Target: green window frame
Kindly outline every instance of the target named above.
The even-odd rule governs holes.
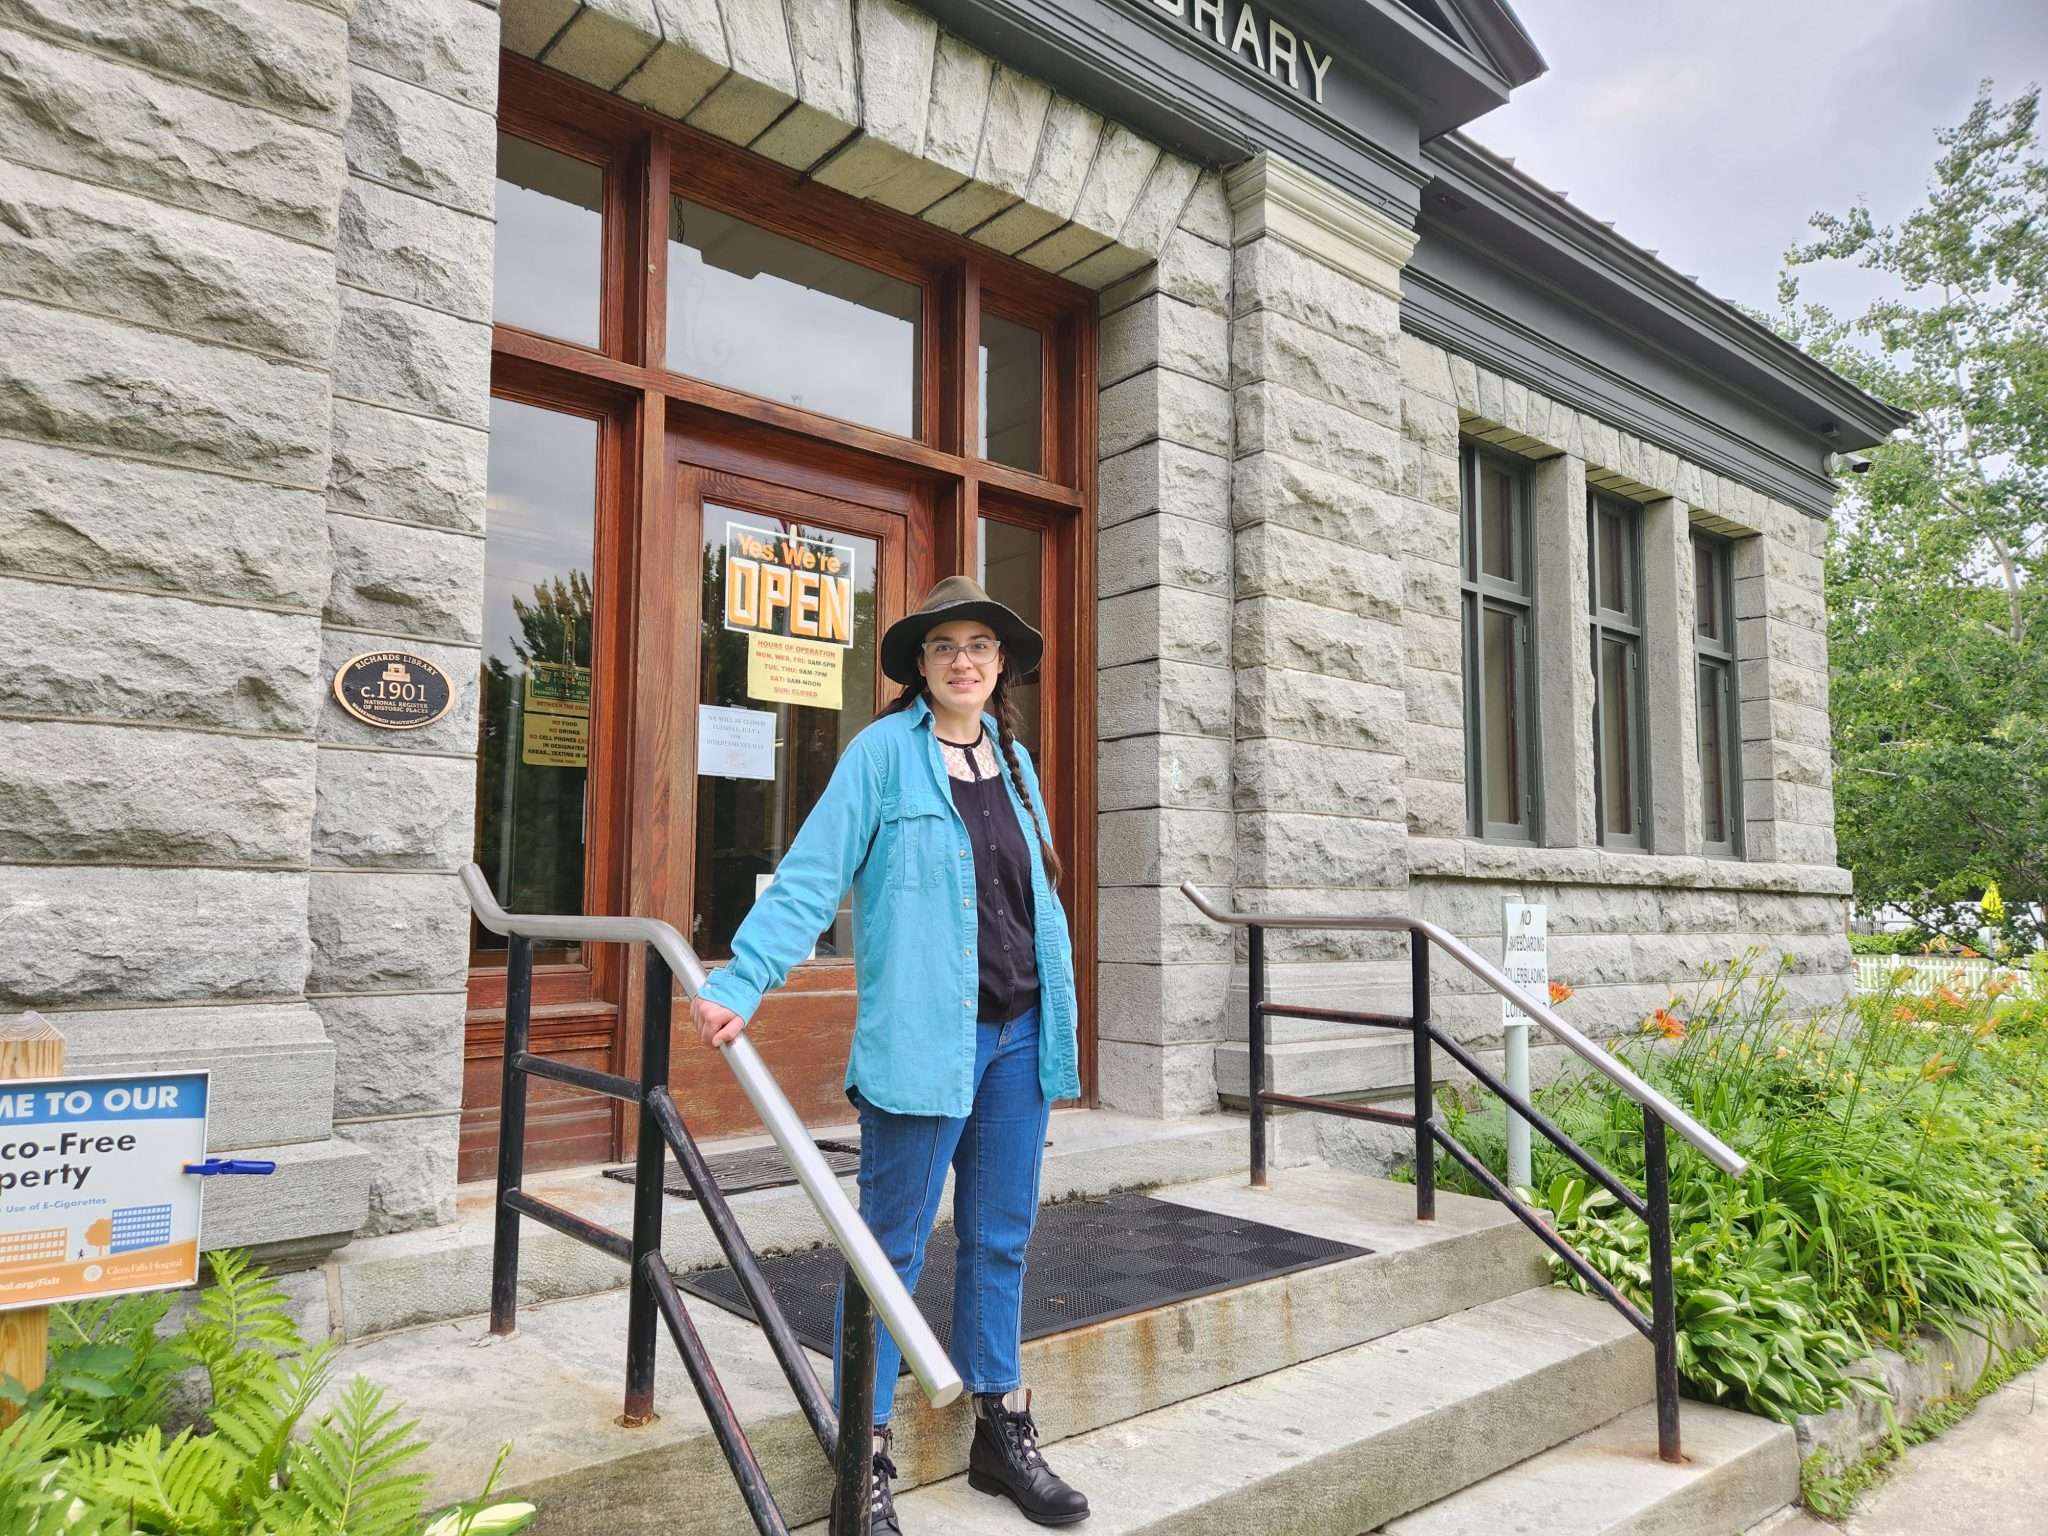
[[[1461,451],[1461,629],[1463,664],[1467,832],[1492,841],[1535,843],[1539,809],[1535,758],[1534,627],[1535,623],[1534,542],[1526,472],[1518,462],[1467,443]]]
[[[1701,794],[1699,825],[1703,851],[1708,857],[1743,858],[1742,768],[1736,628],[1733,603],[1733,546],[1729,541],[1696,531],[1691,536],[1695,580],[1694,652]]]
[[[1642,593],[1642,512],[1637,505],[1593,490],[1587,500],[1590,653],[1595,687],[1592,727],[1598,840],[1603,847],[1647,849],[1647,763],[1644,688],[1644,619]]]

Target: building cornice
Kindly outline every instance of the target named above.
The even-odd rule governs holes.
[[[1473,141],[1454,133],[1424,145],[1424,160],[1453,202],[1480,206],[1510,227],[1510,235],[1547,250],[1553,270],[1562,262],[1582,275],[1562,284],[1590,307],[1612,310],[1617,295],[1654,312],[1666,322],[1661,341],[1710,374],[1745,378],[1750,388],[1799,421],[1801,428],[1846,449],[1874,445],[1911,421],[1912,415],[1867,393],[1733,305],[1717,297]],[[1495,248],[1498,260],[1531,266],[1529,249]],[[1425,218],[1456,219],[1445,203],[1432,198],[1425,203]],[[1467,238],[1478,238],[1471,229],[1458,229]]]
[[[1402,329],[1587,416],[1667,450],[1707,471],[1736,481],[1815,517],[1827,517],[1831,512],[1836,488],[1830,477],[1722,424],[1685,402],[1649,389],[1641,379],[1564,348],[1539,329],[1413,267],[1404,276]]]

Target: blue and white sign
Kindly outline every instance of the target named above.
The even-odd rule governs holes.
[[[203,1180],[187,1170],[205,1161],[209,1075],[198,1072],[124,1077],[60,1078],[0,1082],[0,1310],[192,1285],[197,1282]]]

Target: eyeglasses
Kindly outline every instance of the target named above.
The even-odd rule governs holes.
[[[995,657],[999,649],[998,641],[980,636],[961,645],[948,640],[925,641],[922,648],[928,661],[942,666],[948,664],[963,651],[976,666],[985,665]]]

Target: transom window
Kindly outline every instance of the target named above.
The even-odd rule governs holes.
[[[1462,452],[1461,586],[1466,713],[1467,830],[1477,837],[1533,842],[1536,813],[1532,693],[1530,682],[1534,613],[1530,521],[1525,476],[1515,464],[1468,444]]]
[[[1644,708],[1642,680],[1643,616],[1641,582],[1641,512],[1635,505],[1595,492],[1588,494],[1589,593],[1591,660],[1595,682],[1595,705],[1592,723],[1598,836],[1603,846],[1646,848]]]
[[[1695,613],[1694,636],[1699,765],[1701,786],[1700,835],[1707,855],[1741,857],[1741,749],[1732,592],[1732,548],[1727,541],[1696,532],[1691,539],[1695,576]]]

